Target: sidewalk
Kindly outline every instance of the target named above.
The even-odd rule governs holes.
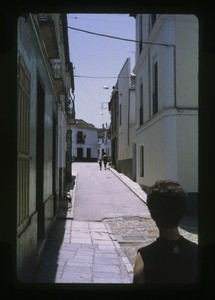
[[[48,239],[45,249],[44,254],[35,278],[35,282],[40,283],[117,283],[132,283],[133,269],[127,257],[118,243],[116,238],[112,233],[108,224],[102,222],[86,221],[77,221],[73,220],[73,210],[74,206],[76,185],[70,191],[72,207],[68,209],[64,206],[60,209],[52,231]],[[77,178],[78,174],[73,172],[73,176]]]
[[[117,283],[131,283],[133,276],[133,268],[117,239],[106,222],[90,221],[79,221],[73,220],[76,185],[78,178],[78,174],[73,171],[73,178],[75,178],[75,184],[72,190],[69,191],[71,198],[71,206],[68,210],[66,206],[62,206],[59,212],[52,231],[47,242],[42,260],[35,278],[35,282],[42,283]],[[109,169],[123,182],[144,202],[146,202],[146,194],[137,183],[133,181],[123,174],[117,172],[114,168]]]
[[[56,221],[54,228],[46,246],[44,255],[35,279],[35,282],[44,283],[131,283],[132,279],[132,268],[126,256],[122,250],[116,239],[109,229],[108,225],[100,222],[76,221],[69,219],[65,220],[58,218]],[[61,235],[64,230],[63,237]]]

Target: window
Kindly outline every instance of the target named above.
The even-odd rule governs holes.
[[[140,87],[140,99],[139,114],[139,125],[142,125],[143,123],[143,84],[141,84]]]
[[[78,131],[77,134],[77,144],[84,144],[85,142],[85,136],[84,136],[82,131]]]
[[[17,196],[17,225],[18,227],[23,224],[28,217],[29,213],[29,161],[30,163],[29,147],[30,109],[30,74],[24,62],[19,55],[18,68],[18,130],[17,134],[18,134],[17,150],[18,154],[17,159]]]
[[[154,116],[158,111],[158,64],[157,60],[154,64],[153,69],[153,86],[152,103],[152,112]]]
[[[122,107],[120,103],[119,108],[119,125],[123,124],[122,123]]]
[[[144,146],[140,146],[140,177],[144,177]]]

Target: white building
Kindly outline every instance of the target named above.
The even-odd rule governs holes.
[[[97,128],[92,124],[88,123],[81,119],[76,119],[74,125],[71,125],[72,133],[72,153],[73,161],[97,161],[98,156],[98,152],[97,143],[98,139]]]
[[[136,179],[136,172],[135,168],[136,164],[135,137],[135,129],[136,121],[135,108],[136,104],[135,91],[135,78],[134,74],[131,74],[131,63],[130,58],[127,58],[118,76],[117,82],[112,92],[111,98],[109,104],[109,110],[111,114],[111,124],[110,128],[111,132],[112,160],[112,165],[120,172],[125,174],[134,180]]]
[[[106,128],[101,128],[103,129],[98,129],[98,139],[97,143],[98,153],[98,159],[102,159],[102,158],[105,152],[110,159],[111,159],[111,140],[108,133],[108,129]]]
[[[134,167],[133,169],[135,157],[134,153],[135,133],[135,125],[136,121],[135,114],[135,89],[133,84],[132,86],[131,75],[131,62],[129,57],[124,64],[118,76],[117,88],[118,90],[118,164],[117,169],[121,172],[134,179],[135,178]]]
[[[136,20],[136,40],[141,41],[136,47],[136,64],[133,71],[136,75],[136,114],[137,118],[136,129],[136,179],[138,183],[144,186],[151,186],[156,180],[163,179],[172,179],[178,181],[187,191],[191,196],[196,195],[198,188],[198,22],[196,17],[191,15],[161,15],[139,14],[135,16]],[[144,41],[148,43],[141,43]]]

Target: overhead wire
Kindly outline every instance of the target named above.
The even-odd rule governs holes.
[[[111,35],[103,34],[90,31],[74,27],[68,26],[67,26],[69,29],[77,31],[82,32],[93,35],[109,38],[125,41],[130,42],[140,43],[152,45],[158,45],[168,47],[175,46],[171,44],[159,43],[145,41],[141,41],[130,39],[119,37]]]
[[[123,22],[114,20],[103,20],[99,19],[85,18],[75,16],[73,17],[74,14],[69,14],[68,18],[73,19],[80,21],[88,21],[103,22],[118,23],[131,24],[128,22]],[[172,20],[167,16],[173,16],[175,21],[175,14],[165,14],[159,15],[158,13],[159,17],[158,15],[159,20],[168,20],[166,21]],[[148,24],[149,14],[142,14],[142,18],[145,19],[144,24]],[[197,23],[194,21],[188,20],[184,20],[182,21],[188,23],[193,24]],[[191,27],[183,26],[185,28],[189,28]],[[101,15],[99,13],[95,15]],[[86,14],[81,14],[84,15]],[[193,15],[195,14],[190,14]],[[113,13],[112,15],[114,15]],[[168,26],[169,28],[169,25]],[[181,28],[181,25],[180,26]]]
[[[125,41],[130,42],[141,43],[153,45],[159,45],[169,47],[174,45],[169,44],[159,43],[149,42],[143,41],[139,41],[125,38],[117,37],[115,36],[98,33],[97,33],[82,29],[69,26],[68,27],[68,28],[74,30],[90,34],[104,37],[116,39]],[[99,79],[118,78],[118,76],[94,76],[78,75],[74,75],[74,77],[80,78],[84,78]],[[129,77],[120,77],[123,78],[131,78]]]
[[[97,79],[112,79],[117,78],[120,76],[93,76],[79,75],[74,75],[74,77],[81,78]],[[121,78],[130,78],[130,76],[126,76],[128,77],[120,77]]]

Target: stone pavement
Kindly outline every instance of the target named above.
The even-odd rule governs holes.
[[[35,278],[35,282],[40,283],[127,283],[132,283],[133,273],[133,268],[107,223],[103,222],[85,221],[79,221],[73,220],[75,195],[76,189],[76,183],[71,191],[69,191],[71,199],[71,206],[68,210],[66,204],[60,209],[52,231],[49,237]],[[126,176],[110,167],[110,170],[134,192],[141,200],[145,202],[146,194],[137,183],[131,180]],[[74,170],[72,174],[77,180],[78,175]]]
[[[71,219],[57,218],[53,229],[48,241],[37,273],[35,278],[35,282],[40,283],[131,283],[133,269],[128,259],[121,248],[115,237],[112,233],[108,225],[101,222],[75,221]]]

